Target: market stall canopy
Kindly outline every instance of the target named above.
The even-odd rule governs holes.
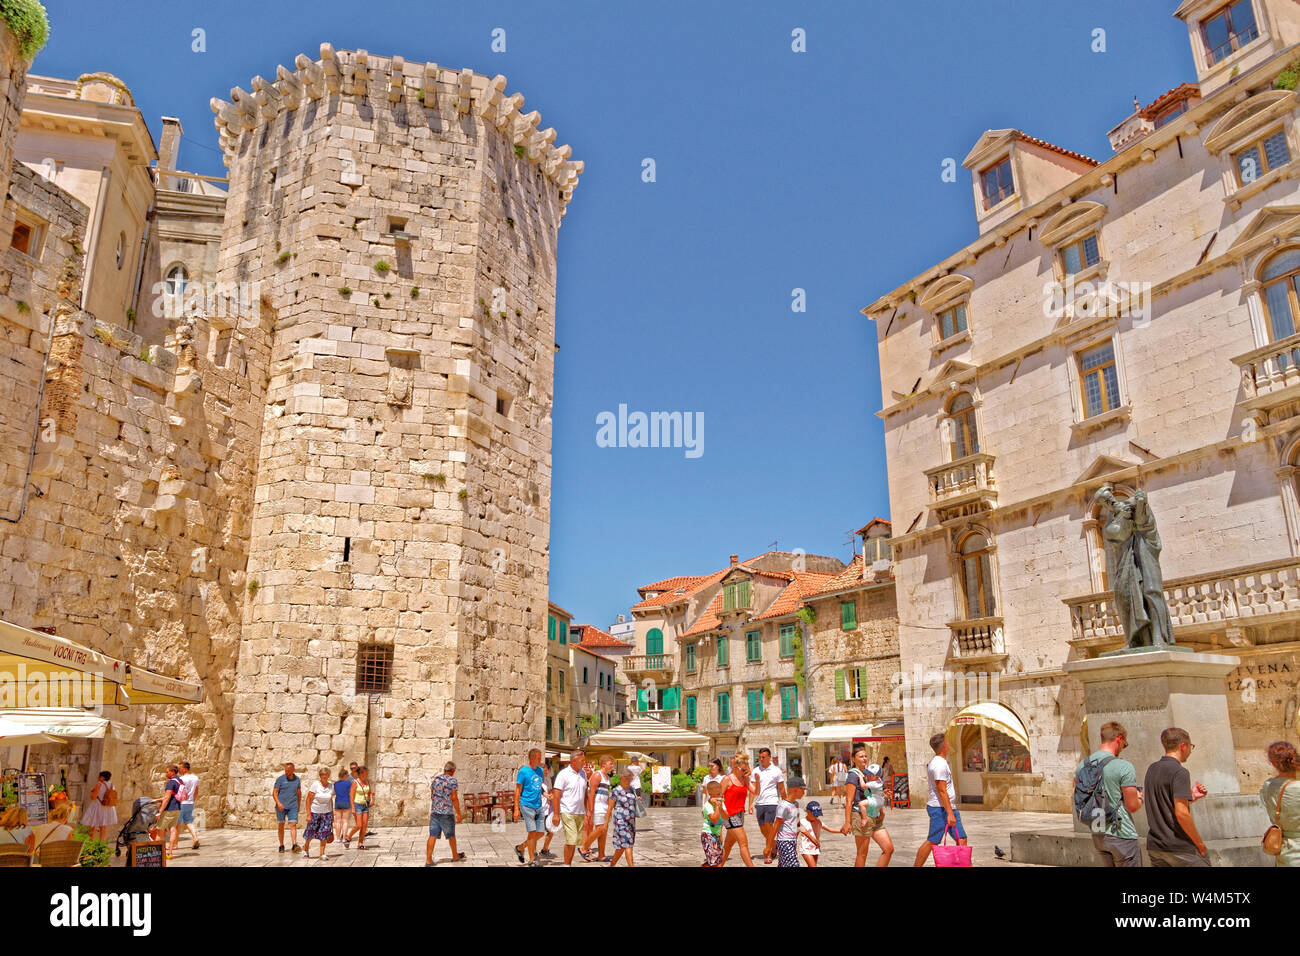
[[[0,747],[24,747],[48,743],[63,743],[61,739],[44,733],[32,731],[28,726],[8,720],[0,719]]]
[[[21,725],[29,731],[60,738],[112,739],[129,743],[136,732],[133,727],[89,712],[70,708],[30,708],[0,711],[0,721]]]
[[[1027,748],[1029,747],[1029,736],[1020,718],[1004,705],[990,701],[980,701],[965,708],[952,719],[950,726],[956,724],[975,724],[999,731],[1011,737]]]
[[[65,638],[27,629],[0,619],[0,679],[13,682],[16,688],[28,688],[22,693],[34,696],[33,686],[41,685],[49,703],[70,702],[50,698],[53,693],[67,694],[74,691],[83,695],[79,703],[115,705],[122,709],[132,704],[195,703],[202,700],[202,685],[163,676],[94,650]],[[95,692],[103,699],[96,701],[88,700],[80,683],[87,675],[100,678],[106,684]]]
[[[598,749],[625,750],[629,748],[659,751],[674,749],[694,749],[708,746],[711,742],[709,737],[669,724],[650,716],[638,716],[614,727],[591,736],[587,741],[587,749]]]

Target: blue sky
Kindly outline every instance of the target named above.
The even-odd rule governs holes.
[[[1015,127],[1102,160],[1110,154],[1105,132],[1131,112],[1133,96],[1145,103],[1194,75],[1185,26],[1171,16],[1176,0],[1094,0],[1086,5],[1047,0],[774,3],[478,2],[155,3],[47,1],[53,36],[32,71],[61,76],[108,70],[128,83],[157,140],[160,114],[179,116],[186,132],[179,164],[193,171],[222,174],[208,99],[318,50],[320,42],[505,76],[587,166],[560,232],[550,597],[581,621],[606,626],[636,599],[635,586],[668,575],[714,571],[734,552],[748,558],[771,545],[849,558],[846,532],[889,512],[874,327],[858,310],[975,237],[969,177],[942,183],[942,159],[962,159],[985,128]],[[704,455],[689,460],[682,449],[598,448],[596,416],[624,404],[631,410],[703,412]],[[794,288],[806,290],[807,312],[790,311]],[[193,29],[206,30],[206,53],[191,51]],[[506,30],[506,52],[491,52],[493,29]],[[795,28],[806,31],[807,53],[790,50]],[[1092,53],[1093,30],[1106,30],[1106,53]],[[654,159],[657,182],[642,182],[642,160]]]

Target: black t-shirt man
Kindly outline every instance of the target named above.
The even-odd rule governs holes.
[[[1149,829],[1147,840],[1147,848],[1199,855],[1199,850],[1176,820],[1175,799],[1192,800],[1191,778],[1189,772],[1176,757],[1166,755],[1149,766],[1144,781],[1144,803]]]

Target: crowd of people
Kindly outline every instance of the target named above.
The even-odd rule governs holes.
[[[1094,847],[1102,867],[1142,867],[1142,854],[1134,814],[1144,811],[1147,823],[1146,854],[1153,867],[1211,867],[1209,852],[1195,822],[1192,805],[1209,794],[1201,782],[1193,782],[1185,765],[1195,747],[1187,730],[1170,726],[1159,735],[1164,755],[1149,765],[1139,786],[1136,767],[1120,755],[1129,745],[1128,732],[1120,722],[1110,721],[1100,729],[1100,748],[1085,759],[1076,772],[1074,797],[1075,813],[1091,828]],[[1294,745],[1281,740],[1267,747],[1267,759],[1278,774],[1264,783],[1259,794],[1272,828],[1276,828],[1277,866],[1300,866],[1300,787],[1291,788],[1300,773],[1300,758]]]

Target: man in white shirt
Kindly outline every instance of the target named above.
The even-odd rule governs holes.
[[[198,777],[192,771],[189,762],[182,761],[179,765],[182,772],[180,779],[186,791],[186,796],[179,806],[179,823],[185,826],[192,840],[192,849],[199,850],[199,839],[194,823],[194,814],[195,796],[200,782]],[[173,832],[172,847],[173,852],[179,835],[179,827]]]
[[[956,796],[952,773],[947,758],[951,748],[945,733],[935,733],[929,741],[935,755],[927,766],[928,792],[927,807],[930,823],[927,839],[918,850],[914,866],[921,868],[929,857],[934,846],[942,842],[946,833],[951,833],[959,846],[968,844],[959,813],[955,808]]]
[[[751,795],[750,809],[756,812],[756,817],[765,841],[770,842],[769,836],[776,825],[776,813],[778,805],[786,798],[785,775],[772,759],[770,749],[765,747],[759,750],[759,767],[754,771],[750,786]],[[776,858],[765,854],[764,861],[769,864]]]
[[[565,840],[564,865],[570,867],[575,850],[582,842],[585,831],[589,829],[589,820],[586,797],[588,785],[587,775],[582,771],[585,763],[585,751],[578,749],[572,753],[569,765],[556,776],[551,791],[554,825],[563,822]]]

